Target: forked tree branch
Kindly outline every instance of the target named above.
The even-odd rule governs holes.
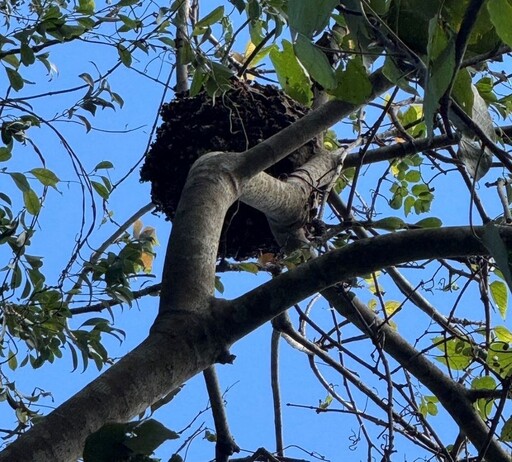
[[[190,312],[175,310],[169,318],[171,328],[165,331],[155,328],[149,338],[100,377],[54,411],[0,454],[0,462],[16,460],[47,461],[68,461],[79,456],[85,438],[109,421],[124,421],[141,412],[156,399],[164,395],[216,361],[229,346],[292,305],[317,292],[324,290],[340,281],[376,271],[381,268],[416,260],[484,255],[488,253],[481,241],[483,227],[452,227],[441,229],[409,230],[356,242],[306,263],[231,301],[213,300],[200,311]],[[398,334],[386,331],[385,349],[410,371],[415,371],[427,387],[438,391],[437,378],[443,376],[438,369],[415,352],[411,352],[410,347]],[[485,426],[473,410],[453,404],[448,408],[473,444],[479,449],[487,435]],[[510,462],[509,457],[497,443],[493,442],[488,451],[488,459],[493,462]],[[463,403],[467,398],[464,389],[460,386],[447,392],[455,403]],[[512,245],[512,228],[502,227],[501,236],[507,244]],[[367,320],[366,324],[373,322],[373,318]],[[119,398],[112,400],[113,394]]]

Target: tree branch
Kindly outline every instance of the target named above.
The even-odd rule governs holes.
[[[86,437],[109,421],[123,421],[140,412],[157,399],[215,362],[230,345],[297,302],[342,280],[375,271],[382,268],[415,260],[488,254],[481,241],[484,227],[452,227],[440,229],[408,230],[356,242],[317,258],[279,276],[233,301],[214,300],[192,312],[175,309],[168,316],[169,329],[164,329],[157,324],[147,340],[101,376],[19,438],[0,454],[0,461],[29,460],[34,462],[51,460],[56,462],[67,461],[80,455]],[[485,436],[485,427],[468,428],[467,423],[473,421],[473,415],[457,405],[466,396],[456,393],[450,408],[461,420],[459,424],[478,448]],[[406,363],[408,368],[420,359],[397,344],[392,343],[393,333],[387,333],[385,347],[389,350],[396,349],[392,356]],[[424,380],[427,387],[437,390],[433,366],[429,366]],[[493,445],[487,457],[494,462],[509,460]],[[512,227],[501,227],[501,236],[508,245],[512,245]],[[112,394],[119,398],[112,400]]]
[[[269,167],[295,150],[324,130],[328,129],[340,120],[349,115],[368,102],[373,100],[393,86],[391,82],[385,77],[379,69],[369,76],[372,87],[372,92],[360,106],[338,100],[332,100],[321,106],[288,127],[259,144],[239,155],[241,161],[235,172],[242,177],[250,178]]]
[[[215,367],[207,367],[203,373],[207,389],[215,425],[216,435],[216,455],[215,462],[228,462],[230,456],[234,453],[240,451],[240,449],[234,440],[229,428],[223,397],[220,391],[220,386]]]

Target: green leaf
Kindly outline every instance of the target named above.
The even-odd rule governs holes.
[[[502,428],[500,435],[500,440],[504,442],[512,442],[512,417],[510,417],[505,423]],[[488,3],[492,3],[492,0],[491,2]]]
[[[18,364],[16,354],[9,350],[9,352],[7,358],[7,363],[10,369],[14,371],[17,368]]]
[[[286,93],[295,100],[305,105],[310,105],[313,96],[311,88],[311,83],[303,68],[298,61],[293,50],[292,44],[286,40],[282,40],[283,51],[279,51],[276,47],[271,50],[269,55],[278,77],[279,82]]]
[[[474,94],[471,76],[467,69],[461,69],[456,75],[453,86],[452,93],[453,96],[456,101],[469,116],[472,117],[473,113]]]
[[[117,48],[118,54],[121,61],[127,68],[131,67],[132,61],[132,57],[131,52],[123,45],[118,43]]]
[[[31,189],[25,175],[21,173],[15,172],[11,173],[9,173],[9,174],[15,183],[16,185],[20,190],[20,191],[25,192]]]
[[[403,205],[404,207],[404,212],[406,217],[409,215],[416,201],[413,196],[407,196],[405,200]]]
[[[37,215],[41,208],[41,204],[37,195],[31,188],[27,191],[23,191],[23,197],[24,203],[28,213],[32,215]]]
[[[91,90],[94,86],[94,80],[90,74],[86,73],[82,73],[78,76],[82,79],[91,87]]]
[[[78,37],[84,33],[85,32],[85,28],[83,26],[79,25],[64,25],[59,28],[59,33],[62,34],[62,37],[67,40],[72,39]]]
[[[130,423],[110,423],[106,424],[97,431],[93,433],[86,438],[83,456],[84,462],[110,462],[116,460],[126,459],[131,451],[123,445],[126,438],[127,433],[131,432],[136,423],[132,422]]]
[[[1,60],[7,63],[13,67],[13,68],[18,69],[20,65],[20,62],[16,55],[12,54],[8,55],[7,55],[1,58]]]
[[[229,0],[229,2],[235,6],[240,14],[244,11],[245,7],[245,5],[244,0]]]
[[[197,67],[194,72],[194,73],[190,87],[189,93],[191,97],[195,96],[200,92],[202,88],[204,83],[208,76],[200,67]]]
[[[439,218],[433,217],[429,217],[431,218],[426,218],[421,220],[416,223],[415,222],[415,226],[422,228],[438,228],[442,226],[442,222]]]
[[[76,116],[83,124],[86,129],[87,134],[92,128],[92,126],[88,119],[84,116],[77,114],[75,114],[75,118]]]
[[[357,105],[364,103],[368,99],[372,92],[372,85],[370,81],[365,67],[360,59],[351,59],[348,63],[346,69],[337,73],[338,84],[335,90],[330,93],[340,100]]]
[[[118,15],[119,19],[123,22],[123,26],[119,27],[119,31],[124,32],[137,29],[139,25],[138,21],[131,18],[125,15],[121,14]]]
[[[48,169],[44,168],[35,168],[29,171],[45,186],[55,187],[60,180],[59,179],[54,172]]]
[[[332,13],[335,7],[339,4],[339,0],[294,0],[289,2],[287,12],[289,25],[293,30],[310,38],[316,35],[327,27]]]
[[[94,189],[104,200],[108,200],[109,196],[109,192],[107,188],[102,184],[98,182],[94,181],[90,181]]]
[[[24,81],[22,77],[16,70],[7,67],[5,68],[9,81],[9,82],[14,91],[18,91],[22,89],[24,85]]]
[[[512,333],[507,327],[503,326],[496,326],[494,329],[495,334],[498,339],[499,340],[506,343],[512,344]]]
[[[504,278],[510,290],[512,290],[512,275],[508,249],[505,244],[500,235],[498,226],[491,222],[485,225],[482,240],[483,244],[488,250],[494,259]]]
[[[194,33],[202,29],[205,29],[214,24],[220,21],[224,15],[224,6],[219,6],[203,18],[196,23],[195,26]]]
[[[135,437],[130,438],[125,441],[124,445],[132,450],[135,454],[142,455],[151,455],[154,451],[158,447],[167,440],[179,439],[179,435],[175,432],[166,428],[163,424],[153,419],[146,420],[133,429],[133,433]]]
[[[0,147],[0,162],[4,162],[9,160],[12,156],[12,154],[11,149],[10,149],[6,147]]]
[[[165,44],[174,49],[176,45],[174,40],[172,38],[168,37],[159,37],[158,40]]]
[[[437,404],[439,401],[437,397],[433,396],[421,396],[421,402],[419,406],[419,411],[425,418],[429,415],[436,416],[438,413],[438,409]]]
[[[197,21],[196,25],[196,29],[205,29],[210,26],[221,20],[224,15],[224,6],[219,6],[211,12],[207,14],[204,18]]]
[[[11,278],[10,285],[11,289],[15,289],[21,286],[21,285],[23,278],[22,272],[20,266],[21,265],[16,264],[12,272],[12,276]]]
[[[217,438],[216,434],[209,431],[210,430],[205,430],[204,440],[205,439],[208,441],[213,443],[217,442]]]
[[[435,357],[438,361],[446,365],[451,369],[456,370],[465,370],[473,361],[473,353],[471,345],[461,338],[446,340],[442,337],[437,337],[432,340],[441,351],[445,354]]]
[[[372,225],[373,227],[390,231],[395,231],[401,229],[405,227],[405,222],[401,218],[395,217],[389,217],[375,221]]]
[[[487,2],[487,8],[489,12],[491,21],[498,35],[508,46],[512,46],[512,7],[507,0],[491,0]]]
[[[486,363],[496,372],[503,378],[510,376],[512,369],[512,352],[510,348],[510,344],[507,342],[500,341],[496,341],[491,343],[487,354]]]
[[[221,64],[214,62],[210,62],[211,70],[205,78],[204,87],[209,96],[215,99],[219,93],[222,93],[228,90],[231,86],[231,79],[233,75],[233,71],[227,67]]]
[[[238,266],[241,270],[255,274],[257,274],[259,270],[259,266],[254,263],[253,263],[247,262],[249,263],[239,263]]]
[[[390,300],[385,302],[384,307],[386,314],[389,316],[393,315],[402,305],[400,302]]]
[[[141,0],[120,0],[116,5],[116,6],[121,7],[130,6],[138,4]]]
[[[25,43],[22,43],[20,47],[20,51],[21,61],[23,65],[28,66],[34,63],[35,61],[35,55],[33,51],[29,45]]]
[[[297,57],[303,65],[311,77],[325,89],[332,89],[336,88],[337,84],[333,70],[326,55],[305,36],[299,33],[297,39],[294,45],[294,49]]]
[[[184,385],[182,385],[170,392],[166,395],[158,400],[150,406],[150,410],[152,414],[153,413],[157,410],[163,406],[167,404],[174,399],[175,396],[183,389]]]
[[[320,402],[318,408],[322,410],[323,410],[327,409],[330,405],[332,403],[333,399],[332,395],[328,394],[324,400],[325,401]]]
[[[77,11],[81,13],[90,14],[94,13],[95,7],[95,1],[93,0],[79,0]]]
[[[448,39],[439,18],[435,17],[430,20],[429,27],[429,36],[428,59],[427,74],[425,86],[424,107],[425,120],[427,128],[427,135],[432,137],[433,131],[434,116],[438,109],[440,100],[450,86],[455,69],[455,38]]]
[[[400,88],[406,92],[418,96],[418,91],[408,83],[405,77],[406,73],[405,73],[397,67],[391,58],[387,56],[383,65],[382,70],[383,75],[389,80],[400,87]]]
[[[259,0],[248,0],[247,7],[247,15],[250,20],[255,21],[253,20],[258,20],[261,14],[262,10]]]
[[[417,182],[421,180],[421,175],[420,171],[416,170],[411,170],[407,172],[405,176],[405,180],[408,182]]]
[[[94,167],[94,171],[96,171],[102,169],[110,169],[114,167],[114,165],[109,161],[101,161]]]
[[[508,292],[507,287],[505,283],[501,281],[493,281],[489,286],[492,299],[498,308],[499,312],[503,319],[507,318],[506,317],[508,306]]]
[[[483,376],[481,377],[477,377],[472,381],[471,385],[471,389],[482,390],[496,390],[496,383],[495,379],[491,376]],[[492,411],[494,401],[493,399],[481,398],[476,401],[475,405],[480,415],[483,419],[487,419]]]
[[[496,383],[495,379],[491,376],[484,376],[480,377],[477,377],[473,380],[471,385],[471,389],[481,389],[492,390],[496,389],[497,384]]]
[[[219,276],[215,276],[215,289],[221,294],[225,293],[224,292],[224,286]]]

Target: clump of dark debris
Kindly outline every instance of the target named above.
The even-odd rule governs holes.
[[[215,103],[205,92],[192,97],[183,97],[172,101],[161,108],[162,124],[157,131],[157,136],[148,153],[141,171],[141,180],[152,182],[151,196],[154,203],[171,221],[174,217],[179,199],[191,165],[203,154],[214,151],[242,152],[275,134],[303,116],[307,110],[273,86],[235,82],[233,88],[216,98]],[[280,250],[273,237],[266,219],[262,213],[242,203],[235,203],[228,212],[222,233],[219,249],[219,258],[233,258],[240,261],[255,257],[262,253],[271,252],[276,253]],[[284,177],[302,165],[313,155],[315,144],[313,140],[272,167],[266,172],[277,178]]]

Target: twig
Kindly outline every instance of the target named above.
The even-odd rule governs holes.
[[[188,89],[188,64],[187,64],[184,51],[189,42],[187,24],[189,16],[190,3],[189,0],[183,0],[179,8],[177,18],[176,45],[176,85],[175,90],[177,94],[184,94]]]
[[[276,454],[280,457],[284,456],[283,427],[282,421],[281,402],[279,378],[279,348],[280,332],[273,328],[271,340],[271,383],[274,414],[274,425],[276,441]]]
[[[508,224],[512,223],[512,215],[509,207],[509,203],[506,189],[507,181],[502,178],[499,178],[496,183],[498,195],[502,205],[505,219]]]
[[[387,413],[390,406],[385,402],[357,376],[341,365],[333,359],[324,351],[319,347],[302,336],[294,329],[288,316],[285,312],[279,319],[279,329],[286,334],[296,342],[300,344],[323,361],[330,366],[343,377],[353,384],[372,401],[383,410]],[[394,420],[402,425],[406,433],[413,435],[424,443],[424,445],[434,451],[439,451],[439,447],[435,445],[427,438],[416,430],[414,426],[409,424],[396,412],[392,410]]]
[[[395,86],[394,90],[387,102],[386,106],[373,126],[370,131],[370,135],[366,144],[359,153],[359,161],[356,166],[356,170],[352,182],[352,186],[350,190],[348,201],[347,200],[348,206],[347,207],[349,212],[351,210],[354,197],[356,189],[357,182],[361,168],[364,162],[364,158],[367,152],[369,147],[382,123],[391,106],[396,95],[398,93],[399,87]]]
[[[225,409],[223,397],[220,391],[220,387],[215,368],[216,367],[212,366],[205,369],[203,373],[210,401],[217,436],[216,443],[216,462],[228,462],[231,455],[236,452],[240,452],[240,449],[234,440],[230,432]]]
[[[141,208],[130,217],[110,236],[102,244],[91,256],[88,263],[92,265],[99,259],[105,250],[124,234],[129,227],[138,219],[150,211],[154,209],[155,205],[151,202]],[[73,287],[73,289],[79,289],[87,274],[91,270],[88,268],[84,268],[78,276],[78,278]],[[69,303],[75,294],[73,290],[66,296],[66,302]]]

